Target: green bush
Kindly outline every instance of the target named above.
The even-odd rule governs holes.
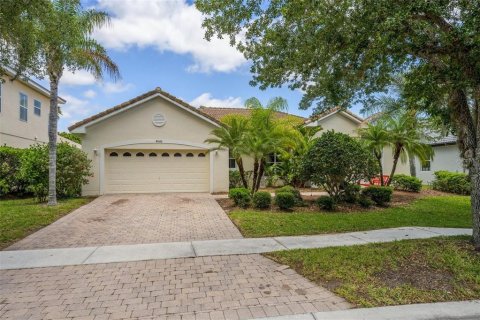
[[[230,170],[229,173],[229,188],[239,188],[243,186],[242,183],[241,176],[238,170]]]
[[[392,194],[393,192],[392,188],[388,187],[376,186],[370,186],[362,190],[362,195],[368,197],[372,200],[378,205],[382,206],[391,201]]]
[[[80,195],[82,185],[88,183],[88,177],[91,176],[91,162],[83,151],[66,143],[59,143],[57,146],[57,170],[56,189],[58,197],[72,197]],[[40,145],[38,144],[24,150],[21,159],[21,167],[20,172],[22,177],[28,184],[27,190],[33,193],[36,198],[40,201],[45,201],[48,191],[48,145]]]
[[[25,182],[22,178],[20,174],[21,160],[21,156],[24,149],[19,149],[11,147],[4,146],[0,148],[0,196],[8,194],[20,194],[24,192],[26,187]]]
[[[320,196],[317,200],[316,198],[316,203],[320,209],[322,209],[330,211],[334,210],[336,206],[336,202],[335,201],[332,197],[328,196]]]
[[[69,140],[74,142],[80,144],[82,143],[81,138],[77,135],[73,133],[65,132],[59,132],[58,135]]]
[[[358,200],[360,194],[361,188],[361,186],[356,184],[347,184],[344,189],[344,193],[342,197],[342,200],[348,203],[356,203]]]
[[[437,171],[433,174],[435,175],[435,179],[432,184],[433,189],[441,191],[459,194],[465,195],[469,195],[471,192],[471,182],[467,174],[445,171]]]
[[[342,186],[353,184],[361,180],[368,180],[378,173],[379,168],[371,152],[359,141],[345,134],[332,131],[327,131],[315,140],[313,145],[304,157],[302,161],[302,172],[306,179],[318,186],[322,186],[325,191],[336,200],[341,200],[345,191]]]
[[[272,198],[270,193],[269,192],[265,192],[262,191],[255,193],[253,197],[253,204],[255,208],[264,209],[269,208],[271,204]]]
[[[228,193],[229,198],[233,200],[235,204],[236,205],[242,208],[244,208],[248,207],[251,201],[251,197],[250,192],[248,189],[244,188],[233,188],[229,190],[229,195]]]
[[[275,190],[275,194],[287,192],[287,193],[291,193],[294,196],[295,200],[295,205],[300,206],[303,204],[303,199],[302,199],[300,191],[292,186],[288,186],[288,185],[279,188]]]
[[[372,200],[368,197],[362,194],[361,194],[358,199],[358,203],[359,203],[361,207],[365,208],[369,208],[370,207],[374,204]]]
[[[281,193],[276,193],[275,198],[275,203],[280,209],[284,210],[288,210],[294,207],[295,203],[295,197],[292,193],[288,192],[279,192]]]
[[[419,179],[415,177],[410,176],[403,174],[398,174],[393,177],[391,185],[397,190],[409,191],[410,192],[420,192],[420,191],[422,187],[422,180]]]

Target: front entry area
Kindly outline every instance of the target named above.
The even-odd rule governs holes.
[[[207,151],[199,150],[163,150],[113,149],[105,150],[105,193],[109,194],[116,193],[147,193],[170,192],[210,192],[210,166],[209,155]]]

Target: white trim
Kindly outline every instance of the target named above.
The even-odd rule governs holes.
[[[99,191],[100,195],[105,194],[105,183],[104,179],[105,169],[105,149],[109,149],[122,146],[142,144],[169,144],[178,145],[201,148],[209,150],[210,158],[210,192],[213,192],[214,177],[213,170],[214,169],[212,152],[211,151],[213,148],[210,146],[205,144],[187,141],[167,139],[134,139],[130,140],[120,141],[108,144],[102,145],[98,147],[94,148],[97,152],[99,161]]]
[[[109,113],[102,117],[98,118],[76,128],[71,131],[73,133],[86,133],[86,128],[94,124],[109,118],[120,113],[128,110],[131,108],[146,102],[154,98],[159,97],[194,115],[216,126],[217,127],[221,127],[218,123],[213,121],[209,118],[205,117],[198,113],[193,111],[179,103],[159,93],[155,93],[139,101],[133,103],[127,106],[115,111]]]
[[[308,123],[307,122],[307,127],[309,124],[316,123],[316,126],[318,126],[320,121],[339,113],[349,119],[359,124],[363,122],[359,119],[342,110],[338,110],[335,112],[333,112],[326,115],[312,122]],[[314,124],[313,126],[315,126]]]
[[[209,152],[210,162],[210,193],[213,193],[214,191],[214,152],[212,151]]]

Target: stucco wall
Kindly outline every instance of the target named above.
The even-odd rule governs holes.
[[[455,172],[465,172],[463,168],[462,161],[460,157],[459,149],[457,145],[444,145],[442,146],[435,146],[434,149],[435,154],[434,158],[431,162],[430,171],[421,171],[421,165],[420,161],[416,158],[417,177],[425,183],[431,183],[434,179],[434,171],[445,170]]]
[[[88,126],[82,140],[82,148],[92,161],[94,175],[83,189],[83,193],[87,195],[95,195],[100,193],[100,171],[102,159],[101,149],[106,146],[114,144],[116,148],[122,148],[156,149],[156,150],[181,148],[186,149],[200,149],[186,145],[181,145],[182,141],[188,144],[204,144],[204,140],[208,138],[215,125],[204,120],[159,97],[155,97],[151,100],[112,116],[100,122]],[[218,150],[211,153],[214,160],[213,169],[213,192],[222,192],[228,190],[228,150]],[[163,114],[167,123],[161,127],[153,126],[152,117],[158,113]],[[143,139],[150,139],[155,143],[131,143],[132,140],[141,140]],[[98,150],[96,155],[94,149]]]
[[[340,112],[334,114],[329,116],[324,119],[316,121],[308,126],[316,126],[320,125],[324,129],[317,133],[316,136],[320,136],[324,132],[331,130],[347,134],[351,136],[356,136],[358,135],[357,131],[359,127],[359,123],[345,116]]]

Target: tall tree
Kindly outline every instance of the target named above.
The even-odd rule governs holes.
[[[291,89],[302,89],[305,93],[300,105],[306,108],[315,102],[317,109],[326,109],[338,105],[348,107],[355,101],[369,99],[373,93],[384,91],[398,73],[402,72],[409,81],[405,89],[407,98],[419,102],[423,110],[432,115],[442,114],[451,122],[456,130],[460,150],[472,182],[471,202],[473,222],[473,240],[476,248],[480,251],[480,115],[480,23],[480,1],[464,0],[421,0],[403,1],[381,0],[343,0],[293,1],[233,0],[226,2],[211,0],[196,0],[196,7],[205,14],[204,26],[208,40],[213,36],[227,36],[252,63],[253,83],[263,88],[288,84]]]
[[[105,71],[114,79],[119,77],[118,67],[109,57],[106,50],[90,36],[95,29],[103,26],[109,22],[109,17],[107,13],[91,9],[84,9],[79,0],[53,0],[46,15],[38,26],[38,39],[40,47],[40,55],[45,64],[46,75],[48,76],[50,87],[50,102],[48,134],[49,138],[49,188],[48,205],[57,205],[56,186],[56,156],[58,112],[58,90],[61,78],[66,69],[73,71],[81,69],[86,70],[91,73],[98,79],[102,78]]]

